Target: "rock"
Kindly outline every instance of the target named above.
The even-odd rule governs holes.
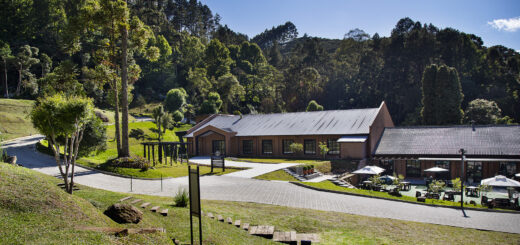
[[[6,162],[10,164],[16,164],[17,162],[17,157],[15,156],[11,156],[7,157],[7,158]]]
[[[109,121],[108,117],[101,112],[99,111],[95,111],[95,114],[101,121],[107,123],[105,122],[109,122]]]
[[[139,223],[143,216],[143,214],[140,210],[133,206],[132,205],[116,203],[111,206],[106,210],[105,210],[104,214],[111,218],[113,220],[119,223]]]

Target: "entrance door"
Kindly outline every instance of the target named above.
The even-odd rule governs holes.
[[[215,155],[217,151],[221,154],[219,155],[225,155],[226,151],[225,150],[225,141],[223,140],[213,140],[212,143],[212,153]]]

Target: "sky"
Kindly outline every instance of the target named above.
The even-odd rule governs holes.
[[[307,34],[311,36],[340,39],[350,30],[358,28],[372,35],[377,32],[381,36],[389,36],[399,19],[406,17],[422,23],[431,23],[439,28],[450,27],[466,33],[474,34],[482,38],[485,46],[502,45],[520,51],[520,0],[495,0],[491,1],[469,0],[433,0],[427,1],[417,0],[413,1],[405,0],[378,0],[263,0],[201,0],[202,3],[208,5],[214,14],[218,13],[221,17],[221,24],[226,25],[233,30],[247,35],[251,38],[267,29],[291,21],[297,28],[300,36]]]

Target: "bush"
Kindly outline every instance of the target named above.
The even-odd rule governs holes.
[[[130,134],[129,132],[129,137],[134,138],[138,140],[140,140],[144,139],[145,135],[143,130],[139,128],[135,129],[131,129]]]
[[[148,170],[149,166],[150,168],[150,163],[145,158],[138,156],[134,156],[136,157],[127,157],[119,158],[112,160],[109,164],[110,166],[117,167],[141,169],[144,171]]]
[[[179,189],[175,196],[174,197],[175,206],[178,207],[188,207],[189,195],[187,190],[183,188],[179,188]]]
[[[101,112],[99,111],[95,111],[95,113],[96,117],[100,119],[103,122],[109,122],[109,118]]]

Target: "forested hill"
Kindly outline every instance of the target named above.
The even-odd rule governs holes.
[[[431,24],[420,23],[405,17],[397,22],[389,37],[381,37],[377,34],[370,35],[359,29],[348,31],[342,40],[333,40],[299,34],[295,25],[289,22],[268,29],[254,37],[249,37],[220,24],[220,16],[201,3],[193,0],[129,0],[130,15],[134,18],[132,28],[143,27],[146,33],[129,33],[139,38],[130,39],[130,47],[146,38],[145,49],[134,49],[128,54],[130,83],[133,87],[133,107],[148,102],[163,101],[169,89],[183,87],[187,94],[187,105],[182,108],[185,116],[215,112],[240,113],[263,113],[306,110],[309,101],[315,100],[327,110],[334,109],[377,107],[383,100],[387,103],[396,124],[418,125],[425,122],[422,118],[423,102],[422,79],[424,71],[432,64],[445,65],[453,76],[453,83],[460,83],[462,94],[430,105],[441,111],[445,107],[467,113],[457,123],[466,123],[474,119],[479,123],[508,123],[520,121],[520,54],[504,46],[485,47],[480,37],[450,28],[440,29]],[[46,0],[14,0],[0,2],[0,28],[2,80],[1,92],[5,93],[4,67],[6,67],[9,92],[19,97],[34,98],[61,91],[67,93],[84,94],[94,98],[97,106],[112,107],[114,98],[107,77],[117,78],[121,75],[113,58],[121,55],[121,43],[107,25],[100,29],[89,26],[74,29],[75,17],[95,7],[125,1],[93,0],[76,1]],[[435,86],[435,94],[442,94],[444,90],[457,90],[458,86]],[[114,19],[108,10],[102,18]],[[479,98],[484,100],[468,103]]]

